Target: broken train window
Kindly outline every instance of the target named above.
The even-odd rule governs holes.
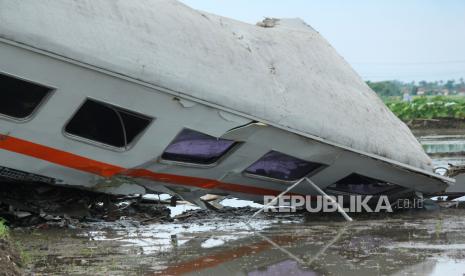
[[[50,88],[12,77],[6,75],[0,74],[0,88],[1,92],[0,113],[7,116],[15,119],[24,120],[31,116],[34,112],[52,91]]]
[[[306,176],[310,173],[324,166],[324,165],[317,163],[307,161],[288,155],[275,151],[270,151],[249,167],[245,171],[246,174],[287,181],[296,181]]]
[[[183,129],[175,138],[165,150],[161,157],[163,161],[166,160],[192,164],[209,165],[213,164],[219,161],[219,159],[232,149],[237,143],[234,141],[218,138],[202,133],[189,129]]]
[[[89,99],[82,105],[65,127],[65,132],[74,136],[114,147],[125,149],[146,129],[151,122],[152,118],[108,104]]]
[[[328,191],[329,190],[344,192],[352,194],[370,195],[374,195],[392,191],[403,187],[383,181],[364,176],[359,174],[354,173],[327,187]]]

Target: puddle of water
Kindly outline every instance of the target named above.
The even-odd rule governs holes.
[[[292,223],[281,223],[278,219],[268,220],[259,218],[249,227],[239,218],[228,220],[202,219],[190,224],[158,224],[136,227],[127,221],[91,224],[89,229],[65,229],[35,230],[31,232],[13,231],[14,238],[20,242],[32,258],[27,272],[61,274],[157,275],[282,275],[286,273],[293,275],[462,275],[465,271],[465,210],[451,209],[438,212],[399,213],[377,220],[360,218],[353,223],[317,221],[303,218]]]
[[[268,276],[273,275],[277,276],[286,275],[310,275],[308,276],[315,275],[313,276],[321,275],[316,272],[312,271],[305,271],[300,267],[298,262],[291,260],[288,260],[274,264],[262,269],[258,269],[247,273],[250,276]]]
[[[431,135],[421,136],[417,137],[424,149],[432,157],[433,163],[434,168],[449,168],[450,164],[455,165],[465,165],[465,135],[461,134],[452,134],[450,135]],[[444,174],[445,171],[438,170],[438,173]]]
[[[425,137],[421,137],[419,140],[422,145],[424,149],[428,154],[447,153],[461,153],[465,152],[465,136],[429,136]]]
[[[187,211],[192,210],[198,210],[201,208],[199,207],[194,205],[190,205],[184,204],[186,205],[178,205],[174,207],[170,206],[167,207],[171,210],[170,216],[173,217],[177,216]]]
[[[255,203],[251,201],[244,200],[240,200],[235,198],[227,198],[219,202],[222,205],[228,207],[233,207],[237,208],[241,207],[245,207],[262,208],[263,205]],[[198,210],[201,208],[195,205],[185,204],[181,204],[176,206],[168,206],[171,212],[171,217],[175,217],[187,211],[192,210]],[[167,194],[163,194],[159,195],[147,195],[143,196],[143,198],[155,200],[168,200],[172,197]]]
[[[262,208],[263,206],[262,204],[258,204],[251,201],[234,199],[234,198],[232,199],[225,199],[220,202],[222,205],[232,207],[245,207]]]
[[[465,262],[462,260],[457,260],[442,259],[438,260],[430,274],[432,276],[454,275],[464,275],[465,271]]]

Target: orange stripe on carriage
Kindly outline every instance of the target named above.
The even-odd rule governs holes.
[[[32,157],[70,168],[104,177],[110,177],[121,174],[137,178],[142,178],[154,181],[200,188],[205,189],[212,189],[249,194],[262,195],[278,195],[280,191],[248,186],[239,184],[226,183],[211,179],[169,174],[158,173],[145,169],[126,169],[122,167],[94,160],[78,155],[39,144],[21,139],[6,135],[0,135],[0,148],[6,150]]]

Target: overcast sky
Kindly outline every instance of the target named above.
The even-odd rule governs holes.
[[[264,17],[291,18],[300,17],[311,25],[327,39],[345,59],[349,61],[365,80],[383,80],[396,79],[407,81],[458,79],[465,76],[465,0],[300,0],[222,0],[181,0],[191,7],[224,16],[255,24]]]

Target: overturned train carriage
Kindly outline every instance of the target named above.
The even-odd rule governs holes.
[[[0,0],[0,86],[2,99],[0,103],[0,175],[7,181],[31,181],[73,186],[106,193],[131,194],[158,192],[177,194],[190,201],[199,203],[198,198],[206,193],[232,196],[261,202],[263,195],[276,195],[306,175],[322,189],[331,194],[410,196],[414,193],[428,195],[443,192],[454,180],[432,173],[431,161],[406,126],[394,116],[351,68],[317,32],[299,19],[268,20],[255,26],[194,10],[174,0],[142,0],[130,1]],[[318,193],[309,185],[301,184],[292,191],[296,194],[313,195]]]

